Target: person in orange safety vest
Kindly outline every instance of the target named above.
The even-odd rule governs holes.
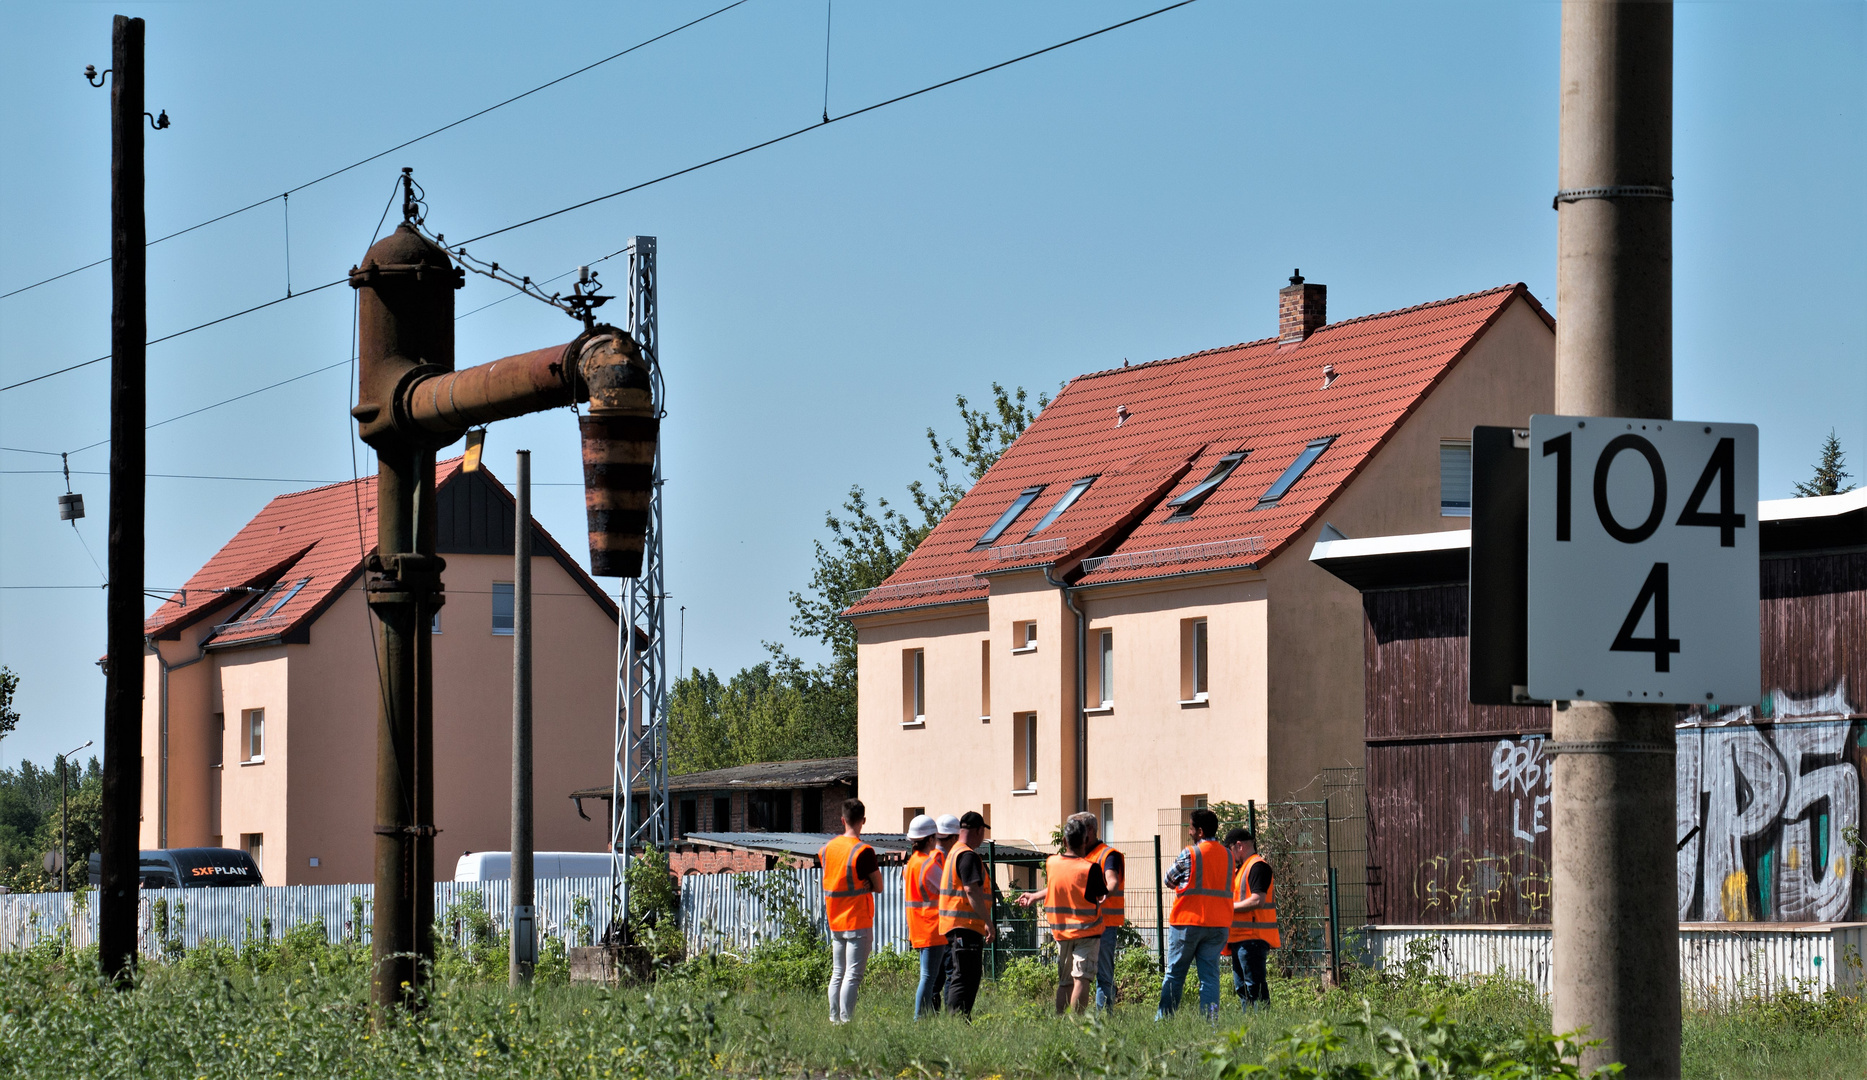
[[[1229,942],[1236,990],[1244,1010],[1248,1012],[1256,1005],[1269,1006],[1270,998],[1266,976],[1266,958],[1269,950],[1281,946],[1281,939],[1274,899],[1274,881],[1272,867],[1256,850],[1254,833],[1244,828],[1232,828],[1224,838],[1234,864],[1232,918]]]
[[[1063,833],[1067,854],[1052,855],[1046,863],[1046,891],[1027,893],[1016,902],[1027,907],[1043,899],[1051,934],[1058,947],[1058,982],[1055,1005],[1060,1016],[1070,1007],[1082,1014],[1093,997],[1103,930],[1103,905],[1109,894],[1101,866],[1084,856],[1094,836],[1094,815],[1081,811],[1066,818]]]
[[[993,885],[977,850],[989,828],[980,812],[968,811],[957,820],[959,838],[949,851],[940,886],[938,931],[948,938],[948,970],[944,995],[946,1011],[956,1012],[970,1019],[983,971],[984,948],[995,936]]]
[[[1105,841],[1100,834],[1100,823],[1092,813],[1089,817],[1090,836],[1084,856],[1094,862],[1101,868],[1108,892],[1107,898],[1102,902],[1103,932],[1098,951],[1096,978],[1096,1007],[1106,1012],[1113,1007],[1117,996],[1114,978],[1114,961],[1119,950],[1119,934],[1125,923],[1125,870],[1123,854]]]
[[[938,1012],[945,979],[947,939],[938,929],[938,904],[940,880],[944,872],[946,853],[938,841],[936,819],[922,813],[913,818],[907,829],[907,836],[913,846],[903,872],[905,899],[904,905],[910,945],[920,953],[920,980],[914,999],[914,1018],[918,1020],[925,1013]]]
[[[818,855],[823,875],[822,889],[832,948],[832,969],[828,991],[832,1023],[847,1023],[853,1013],[866,963],[873,946],[874,896],[882,890],[878,857],[872,847],[861,840],[860,833],[865,820],[865,808],[859,799],[845,800],[842,811],[843,833],[823,846]]]
[[[1166,972],[1163,977],[1157,1019],[1171,1015],[1179,1006],[1188,967],[1197,965],[1202,1013],[1216,1015],[1219,1003],[1219,956],[1227,940],[1232,922],[1231,857],[1228,849],[1217,841],[1218,819],[1210,809],[1192,810],[1189,830],[1193,843],[1181,852],[1163,882],[1176,891],[1171,908]]]

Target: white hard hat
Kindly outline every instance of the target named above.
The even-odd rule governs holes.
[[[935,820],[927,814],[919,814],[912,819],[907,828],[907,837],[916,840],[935,835]]]
[[[957,835],[960,830],[960,823],[957,815],[947,814],[939,815],[936,825],[936,831],[938,835],[947,836]]]

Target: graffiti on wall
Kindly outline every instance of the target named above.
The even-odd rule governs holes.
[[[1463,848],[1448,855],[1433,856],[1423,861],[1416,871],[1415,889],[1426,921],[1511,923],[1548,921],[1551,880],[1547,862],[1526,849],[1500,854],[1478,854]]]
[[[1512,802],[1512,833],[1516,839],[1534,843],[1536,836],[1548,831],[1547,806],[1550,801],[1551,778],[1550,761],[1542,754],[1543,736],[1532,735],[1519,740],[1507,738],[1499,740],[1492,752],[1491,784],[1493,792],[1507,792]]]
[[[1678,840],[1678,910],[1681,921],[1742,921],[1827,922],[1847,920],[1855,907],[1862,782],[1860,764],[1867,726],[1855,719],[1842,683],[1826,693],[1804,698],[1774,690],[1762,707],[1727,710],[1713,718],[1695,714],[1678,733],[1676,825]]]

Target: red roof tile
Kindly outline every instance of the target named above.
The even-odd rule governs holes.
[[[145,635],[174,640],[187,627],[213,616],[223,623],[208,642],[215,646],[271,641],[298,635],[357,578],[376,543],[376,476],[277,496],[145,621]],[[539,527],[547,548],[538,554],[552,554],[614,618],[614,605],[559,544]],[[460,457],[436,464],[437,490],[459,475]]]
[[[1281,345],[1275,338],[1079,376],[1068,385],[885,583],[847,609],[851,616],[984,597],[987,583],[976,574],[1053,563],[1067,571],[1092,558],[1079,582],[1092,584],[1264,563],[1302,532],[1510,303],[1520,295],[1548,318],[1522,283],[1404,309],[1328,324],[1297,345]],[[1225,454],[1243,450],[1249,454],[1189,518],[1172,522],[1166,501],[1195,487]],[[1260,507],[1259,498],[1312,440],[1330,436],[1335,440],[1279,501]],[[1042,484],[1044,491],[988,549],[975,543],[1024,488]],[[1072,507],[1035,537],[1027,534],[1076,479],[1094,474],[1099,477]],[[1335,379],[1323,389],[1323,365],[1334,365]]]

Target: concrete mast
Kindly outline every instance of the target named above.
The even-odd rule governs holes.
[[[1673,9],[1670,0],[1564,0],[1562,26],[1555,409],[1559,414],[1654,418],[1672,418],[1671,214]],[[1582,1055],[1582,1068],[1621,1061],[1630,1077],[1678,1077],[1681,1026],[1674,837],[1674,711],[1671,707],[1575,702],[1555,706],[1552,741],[1570,748],[1555,759],[1553,778],[1553,1025],[1558,1032],[1584,1028],[1604,1045]]]

